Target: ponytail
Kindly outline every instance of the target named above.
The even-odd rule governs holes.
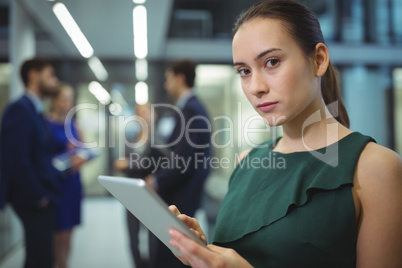
[[[337,115],[334,116],[337,121],[349,129],[350,123],[349,118],[340,93],[340,86],[339,77],[337,71],[330,60],[328,68],[321,80],[321,90],[324,101],[327,106],[337,101],[338,101],[338,107],[329,106],[329,112],[333,115]]]

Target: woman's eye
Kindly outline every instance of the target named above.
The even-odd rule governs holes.
[[[247,75],[251,72],[247,69],[242,69],[237,72],[241,75],[239,76],[243,76],[242,77]]]
[[[267,65],[268,67],[272,67],[276,66],[279,62],[279,59],[271,59],[267,61]]]

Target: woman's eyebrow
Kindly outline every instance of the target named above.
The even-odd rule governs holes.
[[[277,48],[271,48],[273,49],[268,49],[264,51],[257,55],[255,59],[254,60],[254,61],[258,61],[259,60],[263,57],[270,53],[274,52],[275,51],[281,51],[281,49]],[[241,62],[235,62],[234,61],[233,66],[243,65],[247,65],[245,63]]]
[[[247,65],[245,63],[241,62],[235,62],[234,61],[233,66],[243,65]]]
[[[281,49],[277,48],[271,48],[273,49],[269,49],[264,51],[257,55],[257,56],[254,60],[254,61],[258,61],[259,60],[266,55],[275,51],[281,51]]]

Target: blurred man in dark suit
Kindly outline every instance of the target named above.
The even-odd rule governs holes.
[[[3,200],[5,195],[23,224],[25,239],[26,254],[24,267],[47,268],[53,267],[53,238],[54,208],[58,198],[58,184],[55,171],[51,163],[51,150],[49,140],[49,133],[43,117],[43,99],[55,92],[59,81],[55,75],[53,66],[47,60],[35,58],[24,62],[21,67],[20,74],[26,88],[25,94],[19,99],[8,106],[3,114],[0,138],[1,158],[1,168],[2,173],[1,184]]]
[[[193,217],[196,211],[200,206],[204,183],[208,175],[210,167],[206,162],[210,156],[211,144],[211,129],[206,110],[194,93],[192,89],[194,85],[196,64],[189,60],[179,60],[171,64],[167,69],[165,73],[165,82],[164,86],[167,92],[176,102],[175,125],[173,130],[167,141],[167,147],[171,150],[170,163],[168,167],[158,169],[157,172],[146,177],[146,182],[170,205],[175,204],[182,213]],[[162,267],[168,268],[181,267],[185,267],[170,251],[167,247],[153,236],[150,237],[150,260],[151,268]]]

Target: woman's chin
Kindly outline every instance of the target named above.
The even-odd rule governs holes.
[[[286,121],[286,117],[284,116],[280,116],[274,115],[270,116],[264,115],[266,116],[262,116],[263,119],[265,123],[271,127],[277,127],[283,125]]]

